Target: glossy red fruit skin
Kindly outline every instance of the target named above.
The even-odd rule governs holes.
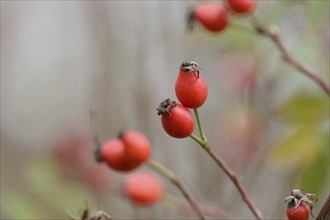
[[[203,105],[206,100],[208,93],[208,87],[205,81],[201,75],[198,76],[196,71],[194,72],[189,72],[182,70],[180,70],[175,85],[175,89],[176,95],[179,101],[185,106],[189,108],[197,108]]]
[[[159,179],[154,174],[147,172],[139,172],[127,177],[124,182],[123,185],[123,191],[130,201],[136,204],[146,206],[151,205],[155,203],[161,199],[163,194],[163,186]]]
[[[228,6],[231,11],[241,14],[248,14],[254,11],[256,4],[256,0],[226,0]]]
[[[128,160],[128,159],[125,154],[125,146],[123,141],[119,139],[113,139],[101,145],[101,153],[100,151],[101,156],[101,160],[105,161],[109,167],[115,170],[120,171],[129,171],[134,169],[138,167],[141,163]]]
[[[228,18],[227,11],[220,5],[214,2],[206,2],[208,3],[203,3],[196,6],[195,7],[192,13],[193,13],[193,17],[202,24],[206,28],[210,31],[214,32],[218,32],[224,30],[228,25]]]
[[[131,161],[135,163],[142,163],[149,159],[151,152],[152,147],[150,142],[146,136],[139,132],[135,131],[125,131],[121,136],[121,140],[122,140],[125,146],[125,153],[127,160]]]
[[[289,220],[308,220],[310,212],[310,208],[305,202],[301,202],[299,206],[296,208],[289,208],[289,206],[286,210],[287,215],[288,219]]]
[[[192,114],[189,110],[189,109],[184,106],[180,104],[176,104],[176,106],[172,108],[169,115],[162,115],[161,118],[162,125],[167,134],[168,134],[173,137],[178,138],[184,138],[188,136],[193,132],[194,128],[194,119]]]

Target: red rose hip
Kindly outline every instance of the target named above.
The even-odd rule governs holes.
[[[308,220],[309,218],[310,212],[310,208],[306,203],[302,201],[298,206],[299,207],[290,207],[288,206],[286,210],[287,215],[288,219],[289,220]]]
[[[293,189],[290,196],[286,197],[284,201],[288,203],[287,205],[286,212],[288,219],[289,220],[308,220],[311,213],[311,211],[313,207],[313,201],[317,202],[317,196],[314,194],[309,193],[305,193],[298,189]]]
[[[151,205],[155,203],[160,200],[163,194],[163,186],[158,178],[154,174],[147,172],[139,172],[127,177],[124,182],[123,185],[123,191],[130,201],[136,204],[143,205],[148,206],[146,205]]]
[[[145,135],[139,132],[135,131],[124,131],[120,136],[120,137],[123,142],[125,146],[125,153],[127,160],[128,160],[135,163],[142,163],[149,159],[151,152],[151,144],[148,139]]]
[[[227,27],[228,23],[228,17],[227,12],[221,5],[214,2],[206,2],[195,6],[193,10],[190,12],[188,21],[190,26],[190,29],[193,29],[195,22],[196,21],[200,22],[204,27],[210,31],[214,32],[218,32],[223,30]]]
[[[237,13],[242,14],[248,14],[252,12],[255,8],[256,4],[256,0],[226,0],[226,2],[230,10]]]
[[[187,63],[189,62],[183,62],[180,67],[180,69],[175,85],[175,89],[176,95],[180,102],[185,106],[189,108],[197,108],[204,104],[206,100],[208,93],[208,87],[204,79],[199,73],[200,69],[197,63],[193,62]]]
[[[188,136],[193,132],[194,128],[194,119],[192,114],[189,110],[189,109],[182,105],[170,100],[171,99],[165,99],[160,105],[157,109],[158,111],[158,115],[161,115],[161,119],[162,125],[167,134],[168,134],[173,137],[178,138],[184,138]]]
[[[125,146],[123,141],[119,139],[113,139],[109,141],[104,143],[101,147],[99,152],[97,152],[97,156],[99,161],[103,161],[106,162],[109,167],[115,170],[120,171],[129,171],[134,169],[138,167],[141,163],[133,161],[128,160],[125,154]]]

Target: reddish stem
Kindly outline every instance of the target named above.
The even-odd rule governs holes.
[[[285,61],[295,68],[296,69],[315,82],[330,96],[330,86],[326,81],[326,80],[322,78],[320,74],[316,72],[309,69],[295,59],[288,51],[285,47],[278,32],[274,27],[274,29],[270,29],[264,26],[256,17],[252,17],[253,19],[253,25],[257,32],[261,34],[270,38],[273,42],[280,52],[283,59]]]
[[[327,198],[327,199],[323,205],[323,206],[320,211],[318,215],[315,220],[323,220],[330,219],[330,193]]]
[[[262,213],[261,213],[253,202],[243,185],[240,180],[235,173],[227,164],[216,152],[213,148],[211,148],[204,133],[204,132],[201,121],[199,116],[198,109],[194,109],[195,114],[198,125],[201,138],[200,138],[194,134],[191,134],[190,137],[198,143],[209,155],[226,174],[230,179],[236,187],[241,195],[243,200],[248,206],[258,220],[260,220],[264,219]]]
[[[235,173],[227,164],[215,151],[213,148],[211,148],[207,141],[202,144],[203,149],[210,155],[217,164],[226,174],[230,179],[236,187],[241,195],[243,200],[248,206],[258,220],[260,220],[264,219],[263,215],[262,214],[256,206],[250,197],[248,193],[243,185],[241,181]]]
[[[167,178],[179,189],[186,199],[190,204],[193,210],[194,210],[201,220],[205,220],[205,218],[202,211],[199,206],[196,200],[189,191],[188,189],[178,176],[162,164],[154,160],[149,160],[148,163],[149,165],[161,173]]]

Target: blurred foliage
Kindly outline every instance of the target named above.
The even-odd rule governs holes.
[[[4,210],[3,211],[7,213],[14,219],[37,219],[44,218],[47,216],[45,211],[38,207],[35,203],[31,202],[31,198],[30,196],[18,191],[13,189],[13,190],[8,191],[3,195],[2,199],[6,199],[6,206],[4,206]]]
[[[303,189],[308,192],[312,192],[317,194],[321,192],[327,181],[327,174],[330,172],[329,163],[330,158],[329,153],[329,141],[330,137],[329,126],[329,98],[323,94],[315,94],[303,92],[292,97],[280,105],[277,111],[278,117],[287,122],[292,129],[289,135],[285,133],[282,136],[283,138],[275,144],[272,153],[272,160],[282,167],[293,167],[296,172],[294,177],[295,179],[292,187]]]
[[[80,183],[68,181],[62,178],[55,164],[50,158],[46,157],[42,159],[35,158],[32,160],[27,162],[23,171],[26,181],[25,187],[20,190],[11,189],[5,192],[4,198],[6,198],[6,205],[3,211],[14,219],[45,219],[51,216],[58,218],[63,218],[68,217],[66,212],[75,213],[81,210],[87,200],[90,206],[94,206],[93,201],[95,201],[95,197],[84,187]]]
[[[270,4],[272,4],[272,7],[268,7],[263,10],[258,10],[261,16],[262,15],[264,20],[267,22],[275,23],[279,22],[278,18],[284,18],[282,17],[286,15],[295,7],[301,7],[305,9],[306,11],[307,20],[314,24],[320,24],[321,21],[325,19],[325,15],[326,16],[328,11],[327,10],[329,7],[329,1],[325,0],[283,0],[279,1],[274,1]],[[265,6],[270,3],[266,1],[262,4]]]
[[[307,13],[305,13],[309,16],[308,19],[311,23],[312,24],[321,24],[323,20],[324,21],[329,22],[327,18],[329,15],[329,1],[320,0],[317,0],[313,1],[300,1],[303,2],[305,4]],[[328,9],[327,13],[322,13],[327,9]]]
[[[302,92],[297,95],[292,97],[283,103],[279,106],[277,112],[278,116],[293,125],[312,127],[320,126],[321,123],[329,120],[329,99],[326,95],[320,94],[315,94]]]
[[[320,152],[322,148],[320,146],[322,138],[323,136],[311,129],[300,129],[296,131],[291,135],[285,137],[276,145],[273,154],[273,159],[277,161],[282,166],[294,165],[297,166],[302,167],[309,164],[320,156]]]
[[[302,189],[307,192],[312,192],[316,194],[320,195],[321,192],[327,181],[327,177],[330,171],[329,168],[329,162],[330,158],[329,153],[329,135],[330,134],[326,135],[325,136],[326,141],[323,142],[322,149],[319,153],[317,158],[307,165],[302,171],[301,175],[297,179],[293,185],[298,186]]]

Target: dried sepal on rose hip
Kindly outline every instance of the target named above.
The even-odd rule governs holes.
[[[230,11],[236,14],[241,15],[247,15],[253,12],[256,6],[256,0],[226,0],[226,4]]]
[[[196,62],[182,62],[175,85],[175,92],[178,99],[183,105],[189,108],[197,108],[203,105],[206,100],[208,93],[208,87],[204,79],[200,73],[201,68],[199,66]]]
[[[189,109],[182,105],[168,98],[169,99],[167,99],[160,103],[159,107],[157,109],[157,114],[161,116],[161,122],[163,127],[167,134],[168,134],[173,137],[178,138],[183,138],[187,137],[193,132],[194,128],[194,119],[192,114],[189,110]]]
[[[309,193],[305,193],[298,189],[293,189],[290,196],[286,197],[284,201],[288,204],[286,209],[286,213],[289,220],[308,220],[310,213],[313,217],[312,211],[313,207],[313,201],[317,202],[317,198],[316,195]]]
[[[112,220],[111,216],[107,213],[101,210],[98,210],[90,214],[90,210],[88,209],[88,205],[86,200],[86,207],[81,214],[81,216],[77,217],[73,216],[69,211],[68,213],[68,217],[69,215],[70,220]]]
[[[145,206],[153,205],[161,199],[163,195],[163,185],[157,176],[150,172],[143,171],[141,172],[135,173],[129,176],[124,180],[123,185],[123,189],[124,193],[129,200],[135,204]]]
[[[191,31],[194,29],[196,21],[197,21],[203,25],[207,30],[214,32],[219,32],[225,29],[228,25],[228,17],[227,12],[223,6],[214,2],[206,2],[197,5],[191,10],[188,13],[188,17],[187,21],[188,25],[188,29]]]

